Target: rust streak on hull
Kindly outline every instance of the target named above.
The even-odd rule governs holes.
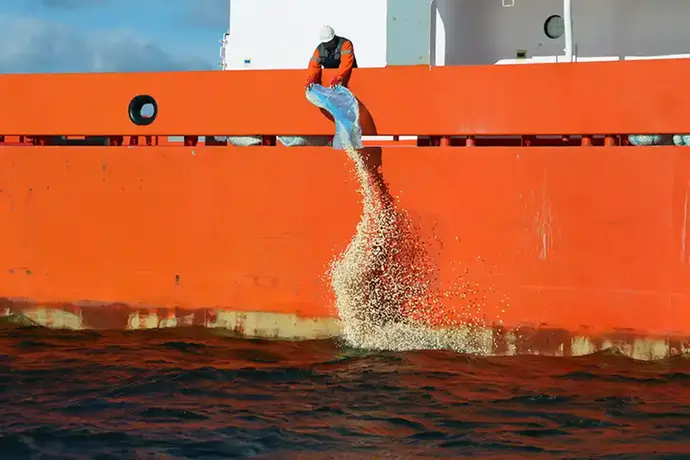
[[[82,330],[114,330],[140,331],[156,329],[202,327],[217,335],[234,337],[285,340],[312,340],[337,339],[340,334],[339,322],[334,318],[302,318],[293,314],[256,311],[235,311],[224,309],[145,308],[122,305],[93,305],[86,307],[59,305],[39,305],[23,301],[0,300],[0,327],[16,327],[39,326],[55,329]],[[581,356],[607,350],[611,350],[629,357],[642,360],[657,360],[690,353],[690,339],[671,336],[647,336],[621,331],[593,334],[586,331],[570,331],[563,329],[520,327],[511,329],[496,325],[466,332],[473,335],[473,340],[485,343],[487,352],[493,356],[539,355],[556,357]],[[461,343],[454,343],[452,334],[444,345],[448,348],[465,346],[465,335],[460,334]]]

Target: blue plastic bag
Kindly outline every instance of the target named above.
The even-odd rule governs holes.
[[[314,85],[306,91],[306,98],[314,105],[327,111],[333,116],[336,127],[336,132],[334,138],[333,145],[335,149],[339,149],[350,148],[359,149],[363,148],[362,139],[362,131],[359,118],[359,102],[355,97],[347,88],[340,86],[333,88],[328,88],[321,85]]]
[[[629,135],[628,138],[631,144],[635,146],[665,145],[672,145],[672,136],[668,135]]]
[[[690,135],[686,134],[684,135],[674,135],[673,137],[673,141],[676,146],[690,146]]]
[[[677,134],[675,135],[630,135],[629,140],[632,145],[638,146],[663,145],[690,146],[690,135],[686,134]]]

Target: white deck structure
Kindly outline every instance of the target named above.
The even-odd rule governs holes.
[[[388,65],[475,65],[657,58],[690,57],[690,0],[349,0],[346,4],[339,0],[230,0],[230,25],[221,47],[222,68],[230,70],[245,69],[296,69],[306,67],[309,57],[318,43],[318,30],[321,24],[331,24],[335,30],[353,41],[360,67],[384,67]]]
[[[261,69],[305,69],[318,41],[318,32],[321,24],[331,24],[337,33],[353,40],[359,67],[383,67],[397,65],[426,65],[433,66],[456,65],[531,64],[543,63],[682,58],[690,58],[690,0],[346,0],[228,0],[230,4],[229,29],[221,41],[221,66],[222,70]],[[385,140],[390,138],[381,136],[366,138]],[[407,135],[400,139],[416,139]]]

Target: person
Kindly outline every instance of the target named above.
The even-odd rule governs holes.
[[[321,83],[322,68],[331,69],[338,69],[337,73],[330,82],[330,86],[334,87],[340,85],[347,86],[353,68],[357,68],[357,63],[352,42],[348,39],[336,35],[334,30],[331,26],[323,25],[320,31],[320,40],[321,42],[315,50],[309,62],[308,69],[308,79],[305,87],[310,89],[313,84]]]

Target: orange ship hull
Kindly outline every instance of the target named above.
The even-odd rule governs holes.
[[[324,337],[337,334],[333,296],[325,275],[328,264],[349,243],[361,214],[356,180],[344,152],[318,147],[215,147],[198,145],[141,147],[0,147],[0,253],[5,264],[0,271],[0,296],[6,299],[4,313],[25,312],[38,323],[81,328],[132,328],[199,324],[225,327],[251,335]],[[421,134],[442,137],[440,147],[385,147],[371,151],[381,155],[381,171],[400,207],[408,211],[429,243],[443,283],[450,284],[460,278],[476,287],[483,300],[478,315],[486,317],[496,353],[577,354],[624,342],[635,357],[659,357],[684,351],[690,334],[690,246],[689,236],[690,150],[679,147],[636,148],[611,145],[602,147],[452,147],[442,136],[554,134],[559,126],[543,113],[547,98],[510,120],[500,109],[481,130],[456,119],[454,125],[466,126],[453,132],[445,102],[434,101],[425,118],[409,110],[407,118],[381,105],[391,95],[370,95],[362,100],[370,117],[364,132],[376,125],[389,127],[369,134]],[[174,117],[165,118],[161,109],[160,122],[132,129],[114,118],[103,124],[77,115],[72,122],[57,119],[51,132],[47,115],[37,114],[24,132],[13,119],[0,120],[0,128],[9,135],[113,135],[204,134],[189,117],[190,131],[181,131]],[[579,135],[644,132],[645,119],[636,111],[621,111],[616,119],[589,109],[587,121],[576,104],[559,132]],[[676,121],[677,101],[665,101],[663,89],[660,103],[645,105],[655,132],[677,132],[688,127]],[[269,119],[270,134],[328,134],[333,126],[301,105],[305,114],[302,127]],[[500,70],[515,76],[529,71],[538,82],[571,65]],[[240,116],[235,127],[209,121],[211,132],[235,135],[250,132]],[[424,76],[414,69],[400,69],[399,89]],[[55,91],[41,94],[53,117],[62,101]],[[630,78],[650,81],[652,68],[642,61]],[[611,66],[590,66],[591,72],[610,72]],[[278,315],[269,320],[251,318],[256,314]],[[468,94],[464,106],[481,103]],[[666,64],[689,70],[689,62]],[[134,94],[123,82],[121,93]],[[309,131],[311,116],[317,129]]]

